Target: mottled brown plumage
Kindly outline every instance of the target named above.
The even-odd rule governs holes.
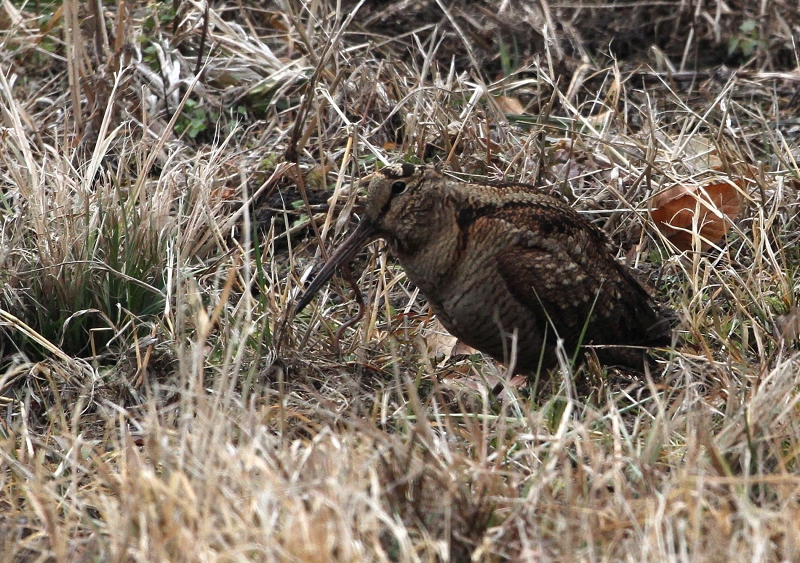
[[[555,345],[558,336],[570,355],[580,343],[598,345],[597,353],[601,362],[641,368],[645,357],[640,347],[669,345],[671,328],[646,291],[612,255],[605,234],[564,203],[527,185],[487,185],[449,180],[433,167],[398,164],[375,172],[368,187],[365,212],[355,232],[330,259],[296,304],[296,312],[306,306],[339,265],[350,260],[367,242],[383,237],[411,280],[425,296],[442,324],[458,339],[504,362],[510,358],[511,334],[517,332],[517,372],[529,374],[556,364]]]

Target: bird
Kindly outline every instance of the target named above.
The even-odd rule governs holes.
[[[670,346],[672,330],[670,318],[636,279],[628,267],[615,259],[607,234],[560,199],[528,184],[467,182],[446,176],[437,166],[399,163],[385,166],[372,174],[367,188],[364,211],[355,230],[330,257],[296,302],[295,315],[300,312],[343,263],[349,263],[362,248],[376,239],[384,239],[411,282],[417,286],[444,327],[461,341],[507,365],[512,356],[512,345],[516,345],[514,372],[531,377],[557,365],[557,340],[569,355],[590,344],[601,364],[629,367],[640,372],[653,363],[645,349]]]

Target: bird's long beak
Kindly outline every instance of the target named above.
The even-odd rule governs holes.
[[[370,221],[362,219],[355,230],[329,259],[300,297],[296,304],[294,314],[301,312],[310,302],[323,285],[331,278],[339,266],[350,261],[362,248],[379,237],[376,226]]]

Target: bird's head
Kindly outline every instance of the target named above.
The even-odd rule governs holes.
[[[434,167],[400,163],[388,166],[370,175],[363,215],[357,228],[329,259],[298,301],[295,309],[296,313],[302,310],[325,283],[329,280],[340,265],[350,261],[367,243],[382,237],[401,252],[409,252],[426,240],[434,230],[435,217],[441,204],[441,173]]]

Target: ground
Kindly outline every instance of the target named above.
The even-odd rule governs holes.
[[[528,2],[353,1],[84,3],[7,2],[1,6],[0,279],[0,560],[10,561],[790,561],[800,559],[800,371],[797,270],[800,103],[800,15],[790,2]],[[348,324],[358,311],[350,284],[337,277],[295,318],[291,306],[325,256],[354,226],[363,194],[358,179],[391,162],[433,163],[460,179],[523,181],[562,198],[608,233],[612,248],[676,315],[675,345],[653,352],[657,367],[647,374],[625,373],[565,356],[544,387],[509,373],[502,364],[455,344],[379,242],[352,263],[353,278],[365,297],[364,317]]]

